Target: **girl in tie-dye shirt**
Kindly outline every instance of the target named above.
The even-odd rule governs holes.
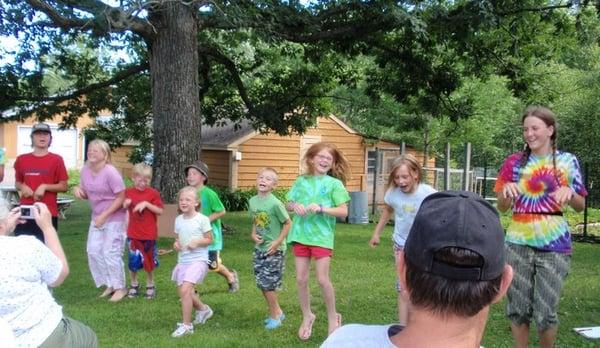
[[[508,294],[507,316],[512,320],[511,327],[516,346],[527,342],[531,319],[535,318],[541,346],[553,346],[556,336],[558,325],[557,310],[561,287],[570,265],[570,255],[572,251],[571,238],[567,222],[563,215],[563,208],[569,205],[579,212],[583,209],[587,192],[583,184],[579,163],[575,155],[556,150],[557,126],[555,117],[549,109],[542,107],[529,107],[523,115],[523,134],[526,145],[525,151],[510,155],[501,167],[494,190],[497,194],[499,211],[505,211],[512,207],[513,216],[506,233],[506,249],[508,262],[513,268],[515,276]]]

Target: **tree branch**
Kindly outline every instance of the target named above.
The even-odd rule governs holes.
[[[130,11],[123,10],[118,7],[113,7],[105,4],[98,0],[83,0],[79,1],[67,0],[63,2],[74,9],[84,12],[90,13],[93,17],[89,19],[71,18],[59,13],[55,8],[44,1],[36,0],[26,0],[32,8],[42,12],[48,16],[57,27],[66,30],[72,29],[85,30],[95,30],[103,32],[124,32],[129,30],[141,36],[145,39],[151,39],[154,34],[154,29],[147,21],[136,18],[133,14],[142,9],[135,8]],[[103,19],[107,23],[107,28],[100,25]],[[41,26],[50,26],[48,23],[38,22]]]
[[[47,102],[60,103],[67,100],[74,99],[87,94],[93,91],[110,86],[127,78],[148,69],[149,65],[146,61],[142,64],[130,67],[117,73],[111,78],[102,82],[94,83],[65,95],[34,98],[24,97],[20,100],[35,102]]]
[[[558,9],[565,8],[569,8],[573,6],[572,2],[570,1],[565,4],[554,5],[550,6],[538,7],[529,7],[518,8],[513,10],[507,11],[495,11],[495,14],[499,16],[505,16],[512,15],[524,12],[540,12]]]
[[[235,63],[224,54],[216,48],[211,46],[206,45],[201,47],[198,49],[200,55],[209,55],[216,61],[223,65],[227,69],[231,75],[243,101],[246,106],[250,111],[254,110],[254,106],[247,93],[246,88],[237,70]]]

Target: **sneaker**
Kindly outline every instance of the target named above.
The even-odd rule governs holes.
[[[282,312],[278,319],[278,320],[282,322],[285,318],[285,314]],[[266,324],[271,320],[273,320],[269,315],[268,317],[264,319],[264,324]]]
[[[171,336],[175,338],[181,337],[185,335],[192,334],[194,333],[194,330],[193,325],[189,325],[189,326],[183,323],[177,323],[177,329],[173,332]]]
[[[194,320],[193,323],[196,324],[204,324],[207,320],[213,316],[213,310],[207,305],[206,304],[206,309],[201,311],[196,311],[196,315]]]
[[[265,328],[269,330],[274,329],[282,325],[281,317],[280,317],[276,319],[268,318],[266,324],[265,323]]]
[[[227,290],[231,293],[234,293],[238,291],[239,291],[240,286],[239,285],[239,280],[237,272],[234,270],[231,271],[234,277],[234,281],[231,283],[229,283],[229,290]]]

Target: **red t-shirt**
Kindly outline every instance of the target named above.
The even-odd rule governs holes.
[[[127,231],[127,237],[131,239],[148,240],[157,240],[157,215],[147,208],[140,213],[138,212],[133,212],[133,210],[138,203],[146,201],[160,208],[163,208],[163,204],[159,192],[153,188],[147,186],[143,192],[134,187],[126,189],[125,194],[125,199],[131,199],[131,203],[128,208],[129,221]]]
[[[15,180],[28,186],[34,191],[42,184],[56,184],[62,181],[68,181],[68,175],[62,157],[58,155],[50,152],[42,156],[36,156],[31,153],[23,154],[18,156],[14,164],[15,174]],[[58,216],[57,197],[57,192],[46,191],[41,201],[47,205],[53,217]],[[20,204],[29,205],[34,203],[34,197],[21,197]]]

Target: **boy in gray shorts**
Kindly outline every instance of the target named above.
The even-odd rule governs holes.
[[[262,292],[267,302],[269,309],[269,315],[264,321],[265,329],[274,329],[280,326],[285,316],[278,302],[277,291],[281,286],[284,267],[286,245],[285,240],[291,225],[291,221],[283,203],[271,193],[277,182],[277,172],[271,168],[264,168],[259,171],[257,178],[257,195],[249,199],[249,211],[253,219],[252,238],[256,244],[253,256],[253,265],[257,286]]]

